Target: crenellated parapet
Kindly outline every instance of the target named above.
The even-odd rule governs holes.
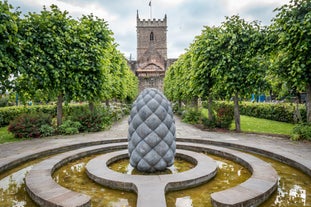
[[[154,26],[159,27],[167,27],[167,15],[165,15],[164,19],[154,19],[156,18],[150,19],[140,19],[137,11],[137,27],[156,27]]]

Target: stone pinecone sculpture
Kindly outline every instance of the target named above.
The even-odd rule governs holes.
[[[130,159],[130,164],[135,168],[143,172],[152,172],[165,170],[169,166],[173,165],[176,150],[175,123],[170,103],[160,91],[156,89],[149,88],[144,90],[143,90],[134,103],[131,112],[129,120],[128,139],[129,142],[128,147]]]

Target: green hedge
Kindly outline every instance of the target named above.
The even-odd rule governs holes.
[[[258,103],[242,102],[239,104],[240,108],[240,114],[243,115],[266,119],[271,120],[279,121],[289,123],[296,123],[297,121],[295,117],[295,106],[294,104],[282,103]],[[305,105],[299,105],[300,115],[301,113],[302,121],[305,122],[306,120],[306,110]],[[233,106],[233,102],[226,102],[218,101],[213,104],[220,105],[224,103],[228,104]],[[203,103],[203,106],[206,107],[206,103]]]
[[[56,105],[36,105],[34,106],[24,106],[0,107],[0,127],[7,126],[14,119],[22,114],[36,112],[42,112],[42,113],[51,115],[52,117],[56,117],[57,109]],[[130,107],[129,105],[123,104],[114,104],[114,105],[110,107],[110,112],[110,116],[113,122],[121,118],[125,115],[129,113]],[[71,104],[67,105],[63,105],[63,113],[64,117],[71,116],[75,111],[84,110],[88,108],[88,104]]]
[[[259,118],[261,118],[278,121],[290,123],[295,123],[298,121],[295,117],[295,106],[294,104],[282,103],[252,103],[244,102],[240,104],[240,113],[243,115],[251,116]],[[299,105],[298,109],[299,108],[302,119],[302,121],[306,122],[306,110],[305,105]]]
[[[1,107],[0,110],[0,127],[9,125],[10,122],[22,114],[36,112],[40,112],[51,115],[53,117],[57,116],[56,115],[56,106],[54,105],[39,105],[37,106],[21,106],[15,107],[17,106],[5,107]]]

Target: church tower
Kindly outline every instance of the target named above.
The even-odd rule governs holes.
[[[151,19],[145,20],[146,19],[140,20],[138,12],[137,13],[137,60],[141,58],[151,45],[155,47],[153,48],[158,51],[161,55],[163,58],[167,59],[167,17],[166,14],[163,20],[155,20],[157,19],[149,20]]]
[[[164,19],[146,19],[140,19],[137,10],[137,60],[135,66],[135,72],[138,77],[140,90],[142,90],[145,88],[156,88],[163,91],[163,81],[167,67],[167,16],[165,15]]]

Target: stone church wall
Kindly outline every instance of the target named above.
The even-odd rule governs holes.
[[[163,83],[166,69],[177,59],[167,59],[167,16],[165,15],[164,19],[146,19],[140,19],[137,12],[137,60],[133,60],[127,61],[131,69],[139,79],[139,90],[141,91],[146,88],[156,88],[163,92]]]

